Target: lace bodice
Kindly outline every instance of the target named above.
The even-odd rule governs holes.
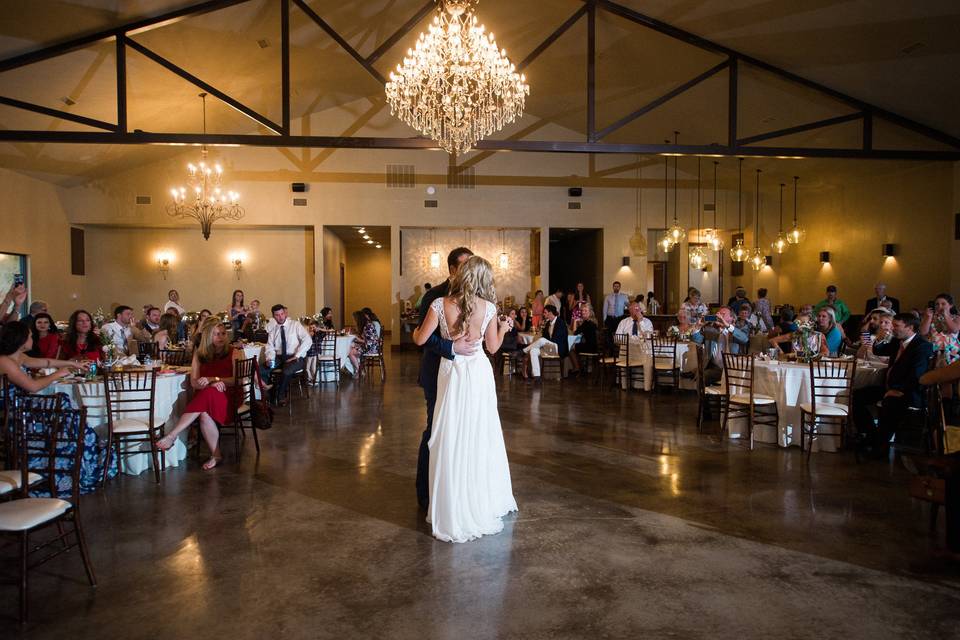
[[[439,298],[434,300],[431,306],[438,315],[441,335],[444,339],[453,340],[449,332],[449,327],[445,315],[444,298]],[[485,305],[484,316],[481,326],[480,337],[474,342],[478,347],[482,342],[489,323],[496,314],[496,306],[492,303],[488,301],[483,301]]]

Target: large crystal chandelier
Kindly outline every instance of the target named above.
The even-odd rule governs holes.
[[[201,159],[198,164],[188,163],[187,187],[171,188],[172,202],[167,205],[167,213],[174,218],[193,218],[199,222],[205,240],[209,239],[213,222],[220,220],[240,220],[244,215],[244,210],[239,204],[239,193],[223,190],[221,186],[223,173],[221,165],[208,163],[208,149],[204,144],[201,148]],[[206,92],[199,95],[203,102],[203,133],[206,134],[206,111],[205,104]]]
[[[485,34],[485,27],[478,22],[473,10],[479,0],[437,0],[437,13],[427,33],[421,33],[416,45],[390,75],[385,94],[392,113],[412,127],[437,141],[441,148],[454,155],[466,152],[479,140],[521,117],[529,87],[523,74],[518,74],[508,58],[505,50],[498,49],[493,33]]]

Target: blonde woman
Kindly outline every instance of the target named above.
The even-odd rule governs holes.
[[[202,467],[206,470],[213,469],[222,459],[218,443],[219,437],[219,426],[227,423],[234,413],[233,403],[235,399],[232,389],[234,381],[234,361],[242,356],[242,351],[233,349],[229,342],[226,325],[216,319],[209,319],[201,326],[199,347],[194,352],[191,375],[191,385],[195,393],[174,428],[157,443],[159,449],[167,450],[173,446],[177,436],[199,418],[201,433],[212,455]]]
[[[479,345],[484,342],[489,353],[496,353],[513,323],[508,317],[492,322],[496,315],[496,299],[492,267],[484,258],[472,256],[461,265],[451,281],[448,296],[432,301],[422,324],[414,331],[413,339],[419,345],[424,345],[439,325],[443,339],[455,340],[463,336],[474,339],[478,348],[473,355],[441,360],[431,436],[429,443],[429,498],[427,521],[431,523],[434,537],[447,542],[464,542],[502,531],[502,516],[517,510],[497,406],[497,399],[492,367]]]

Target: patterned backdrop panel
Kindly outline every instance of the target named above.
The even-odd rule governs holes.
[[[502,300],[512,295],[519,304],[530,291],[532,279],[530,260],[530,229],[505,230],[503,234],[503,248],[509,257],[507,269],[500,268],[499,259],[501,252],[501,233],[494,229],[442,229],[402,228],[402,274],[400,278],[399,297],[412,303],[422,295],[424,283],[438,284],[444,281],[448,274],[446,260],[448,252],[459,246],[467,246],[476,254],[485,258],[493,265],[498,299]],[[440,253],[440,263],[438,267],[431,266],[431,254],[435,251]]]

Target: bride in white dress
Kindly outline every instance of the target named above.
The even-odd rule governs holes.
[[[414,341],[422,346],[439,325],[443,338],[452,340],[464,335],[477,338],[474,355],[442,360],[438,376],[438,392],[429,447],[429,504],[427,518],[437,539],[450,542],[465,542],[502,531],[504,514],[517,510],[500,422],[492,367],[480,344],[485,341],[488,352],[495,354],[513,323],[509,318],[491,323],[496,315],[494,282],[491,264],[476,255],[463,263],[451,281],[449,295],[434,301],[421,325],[414,333]]]

